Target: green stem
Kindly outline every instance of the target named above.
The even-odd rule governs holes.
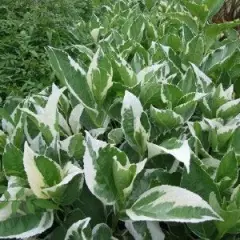
[[[112,226],[113,232],[115,232],[117,228],[119,219],[119,215],[118,214],[114,215],[116,214],[113,215]]]

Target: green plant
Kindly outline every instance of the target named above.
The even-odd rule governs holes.
[[[63,50],[51,47],[47,48],[50,62],[55,73],[64,87],[59,88],[55,85],[22,100],[8,101],[0,112],[2,119],[2,130],[0,134],[1,167],[0,184],[2,192],[0,210],[0,238],[23,238],[35,236],[39,239],[212,239],[232,239],[238,236],[240,219],[239,204],[239,120],[240,108],[237,87],[238,74],[236,70],[239,53],[239,41],[233,29],[239,22],[233,22],[216,25],[209,23],[213,14],[220,6],[206,0],[203,4],[186,1],[147,1],[139,3],[126,1],[121,1],[105,6],[106,14],[98,18],[95,14],[89,23],[82,24],[90,30],[93,41],[89,42],[92,49],[82,45],[71,46],[76,59]],[[224,31],[226,39],[221,42],[221,35]]]
[[[47,56],[45,50],[46,46],[64,47],[73,44],[82,44],[88,42],[83,31],[80,35],[72,34],[73,29],[77,28],[77,24],[81,19],[88,20],[91,14],[91,4],[87,1],[65,1],[61,0],[53,1],[31,1],[27,0],[11,1],[1,1],[1,5],[0,10],[1,14],[0,19],[0,69],[0,95],[3,99],[10,94],[15,95],[24,96],[32,92],[39,91],[50,84],[55,80],[51,75],[51,70],[47,61]]]

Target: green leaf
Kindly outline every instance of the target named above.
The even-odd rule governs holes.
[[[4,153],[2,158],[4,171],[7,177],[8,176],[15,176],[25,178],[26,176],[24,169],[23,160],[23,155],[22,151],[14,146],[14,145],[10,143],[5,146],[5,148]]]
[[[37,106],[38,112],[37,114],[33,112],[27,108],[26,107],[21,109],[24,113],[25,112],[36,125],[42,133],[48,143],[50,144],[57,133],[57,127],[56,129],[58,117],[57,119],[58,111],[58,103],[61,96],[65,88],[63,88],[59,89],[58,87],[53,84],[52,87],[52,91],[50,95],[44,108],[40,107],[42,106]]]
[[[125,226],[133,237],[135,238],[133,239],[144,239],[163,240],[165,239],[165,235],[162,230],[158,222],[143,221],[141,222],[129,221],[125,221]]]
[[[191,118],[195,111],[197,105],[196,101],[191,101],[187,102],[183,104],[179,105],[173,109],[175,113],[182,117],[185,120],[183,121],[187,121]]]
[[[150,112],[151,116],[156,124],[158,126],[164,130],[170,130],[180,126],[184,123],[183,117],[182,119],[181,115],[180,115],[169,109],[167,110],[162,110],[155,108],[152,106],[151,105]]]
[[[187,172],[189,172],[190,160],[191,149],[190,148],[187,140],[183,141],[182,141],[172,138],[162,143],[161,146],[151,143],[148,143],[148,158],[151,158],[158,155],[163,154],[169,154],[176,158],[178,161],[183,162],[187,170]]]
[[[96,197],[91,193],[86,184],[86,182],[85,182],[82,189],[81,193],[78,200],[73,203],[74,209],[80,209],[82,213],[83,213],[85,217],[91,217],[91,221],[93,225],[95,225],[106,221],[105,211],[106,209],[102,202]],[[93,207],[94,205],[94,209]]]
[[[143,33],[145,28],[145,24],[144,20],[143,15],[139,15],[138,17],[134,19],[128,30],[127,35],[129,39],[134,40],[138,42],[142,42],[141,41],[143,37]]]
[[[80,118],[81,117],[84,110],[84,106],[81,104],[77,104],[72,110],[69,117],[69,126],[70,126],[73,133],[75,134],[79,133],[80,129],[81,129]]]
[[[220,189],[223,191],[230,187],[231,187],[234,185],[238,178],[238,164],[234,153],[231,149],[231,151],[227,152],[223,157],[217,170],[216,177],[215,181],[220,182]]]
[[[187,190],[179,187],[163,185],[151,189],[142,194],[137,201],[133,204],[131,208],[126,210],[127,215],[134,221],[150,221],[181,222],[187,222],[192,223],[203,222],[213,220],[221,220],[218,214],[214,212],[210,206],[200,197],[198,195]]]
[[[165,104],[162,103],[161,96],[161,88],[162,90],[161,84],[160,84],[155,81],[150,80],[142,85],[141,86],[141,90],[140,95],[139,97],[142,103],[144,108],[149,108],[151,104],[155,106],[155,107],[159,107],[159,108]]]
[[[106,224],[102,223],[97,225],[93,228],[92,232],[93,238],[93,240],[112,240],[112,231]]]
[[[137,75],[137,79],[138,83],[141,83],[142,85],[150,81],[152,81],[152,77],[153,78],[156,76],[160,69],[164,68],[166,64],[164,63],[162,64],[154,64],[150,66],[148,66],[140,70]]]
[[[192,32],[196,34],[198,30],[198,25],[196,19],[194,19],[191,15],[186,12],[171,12],[173,13],[166,14],[169,18],[178,20],[180,22],[186,25]]]
[[[93,138],[87,133],[87,146],[84,158],[84,167],[85,177],[86,183],[90,191],[99,199],[105,204],[112,205],[118,200],[123,201],[130,193],[132,189],[133,182],[137,174],[142,171],[145,165],[146,160],[142,161],[137,164],[130,164],[128,158],[124,152],[122,152],[117,148],[100,141]],[[107,175],[105,170],[103,170],[108,168]]]
[[[225,119],[225,120],[231,117],[233,118],[234,117],[238,114],[240,113],[240,99],[235,99],[237,100],[233,100],[226,103],[219,107],[216,114],[217,117]]]
[[[195,157],[191,157],[193,158],[191,162],[189,174],[185,170],[182,176],[181,185],[181,187],[185,188],[197,194],[202,197],[205,201],[208,201],[211,193],[214,192],[219,200],[220,196],[219,191],[217,186],[208,174],[200,165],[200,160],[196,161]]]
[[[240,218],[240,213],[239,209],[232,209],[226,210],[221,208],[217,199],[216,200],[216,196],[212,193],[209,200],[210,204],[215,211],[221,216],[224,221],[215,222],[215,224],[218,230],[218,233],[217,238],[220,239],[231,229],[235,227]]]
[[[115,55],[114,58],[115,65],[120,76],[121,81],[122,81],[125,86],[132,87],[136,85],[137,83],[137,77],[136,75],[129,64],[128,64],[126,60],[125,60],[119,55]]]
[[[86,218],[84,219],[79,221],[71,225],[71,226],[68,230],[64,239],[65,240],[80,240],[91,239],[92,236],[90,226],[89,227],[90,218]]]
[[[67,53],[61,50],[53,48],[48,48],[47,50],[50,60],[52,67],[56,73],[58,77],[68,88],[68,89],[75,98],[87,108],[92,111],[95,111],[96,108],[94,99],[89,85],[86,78],[86,74],[85,70],[80,67]]]
[[[205,72],[209,72],[213,70],[218,66],[223,64],[227,60],[234,54],[236,50],[239,46],[239,42],[237,41],[233,42],[231,42],[217,49],[209,54],[204,60],[202,64],[204,71]]]
[[[53,187],[46,187],[42,189],[42,191],[48,198],[52,198],[54,202],[55,202],[62,205],[68,205],[72,203],[78,198],[83,185],[83,170],[69,162],[63,167],[62,172],[62,177],[61,181],[57,184],[52,186]]]
[[[77,134],[73,135],[60,142],[61,148],[63,150],[66,152],[67,152],[68,156],[76,158],[77,160],[81,160],[83,157],[85,149],[84,142],[84,138],[81,132]]]
[[[114,128],[116,129],[112,129],[109,133],[108,136],[108,140],[110,144],[114,144],[116,145],[121,143],[123,139],[124,135],[123,136],[123,132],[121,128]]]
[[[92,193],[94,195],[104,203],[104,204],[113,205],[117,199],[116,196],[117,191],[114,183],[112,167],[113,163],[114,156],[122,158],[125,158],[124,154],[120,152],[117,148],[113,148],[106,143],[93,138],[89,133],[86,133],[86,149],[83,161],[84,161],[84,175],[86,183],[89,189]],[[108,171],[104,170],[108,169]]]
[[[180,88],[179,89],[176,85],[170,84],[163,84],[162,86],[162,90],[161,97],[163,102],[168,104],[171,107],[175,107],[177,104],[179,100],[179,99],[183,97],[183,94]]]
[[[187,62],[191,62],[197,65],[199,65],[202,61],[204,54],[204,42],[202,36],[199,36],[197,35],[189,42],[187,44],[185,53],[183,57],[185,58]],[[198,12],[200,12],[199,9]]]
[[[130,164],[128,158],[127,160],[127,156],[124,162],[123,159],[114,159],[113,168],[113,175],[115,183],[116,188],[118,192],[120,200],[125,200],[125,199],[131,192],[133,188],[134,181],[137,175],[143,170],[146,163],[146,159],[136,164]]]
[[[186,0],[182,0],[182,1],[187,8],[193,16],[195,16],[200,20],[202,24],[205,24],[207,20],[209,14],[209,10],[206,6],[205,4],[198,4],[194,2],[191,2]]]
[[[221,33],[229,29],[239,26],[240,21],[238,20],[234,20],[236,21],[228,21],[218,24],[210,24],[206,25],[204,29],[205,41],[205,51],[208,51],[209,49],[215,42]]]
[[[2,156],[6,145],[6,140],[7,136],[4,132],[0,130],[0,153]]]
[[[171,34],[167,35],[167,41],[166,45],[171,47],[175,52],[181,51],[182,49],[181,50],[182,46],[182,41],[180,37],[178,35],[174,34]]]
[[[113,83],[112,80],[113,72],[112,67],[110,62],[106,56],[100,48],[99,48],[93,57],[92,61],[89,67],[87,75],[87,81],[90,88],[97,102],[102,103],[105,99],[108,91],[111,87]]]
[[[195,64],[191,63],[192,68],[194,73],[196,77],[196,80],[197,88],[199,91],[200,92],[209,92],[207,91],[209,87],[210,85],[211,87],[212,81],[203,71],[201,71]]]
[[[144,112],[141,103],[138,98],[131,93],[127,91],[126,90],[125,95],[123,101],[121,112],[122,120],[122,129],[124,133],[125,137],[125,138],[130,145],[137,151],[142,155],[143,155],[145,151],[147,146],[146,146],[148,138],[149,138],[149,122],[148,125],[148,129],[144,129],[143,122],[141,122],[143,115],[144,117]]]
[[[146,169],[141,172],[136,178],[133,185],[133,189],[129,197],[127,202],[127,206],[131,206],[139,197],[142,194],[151,188],[157,186],[162,185],[166,185],[179,186],[181,178],[181,174],[179,172],[169,173],[168,172],[164,170],[159,168],[154,168],[156,169]]]
[[[216,13],[217,14],[218,11],[220,10],[224,3],[224,0],[217,0],[213,2],[214,1],[208,0],[204,0],[204,4],[206,4],[209,10],[209,18],[213,17]]]
[[[32,201],[35,206],[36,206],[46,210],[47,208],[47,210],[52,209],[56,210],[60,208],[56,205],[56,204],[49,200],[43,199],[36,199],[32,200]]]
[[[4,119],[5,120],[13,126],[15,126],[15,124],[9,113],[5,110],[7,109],[1,108],[0,109],[0,115],[1,119]]]
[[[32,214],[22,215],[15,215],[11,217],[4,221],[0,221],[0,238],[3,239],[10,238],[14,238],[23,239],[35,236],[45,231],[51,227],[53,223],[53,213],[51,212],[47,212],[43,213]]]
[[[236,157],[239,157],[240,155],[240,145],[238,140],[240,136],[240,127],[238,127],[234,132],[232,137],[231,144],[235,153]]]
[[[182,78],[177,85],[182,91],[185,94],[193,92],[196,92],[197,87],[196,84],[194,74],[192,68],[188,68],[185,74]]]
[[[42,175],[44,179],[46,186],[52,186],[58,184],[61,180],[62,176],[62,172],[60,166],[51,159],[44,156],[36,156],[35,158],[34,156],[34,160],[38,169]]]
[[[31,148],[29,147],[27,142],[25,142],[24,149],[23,161],[24,167],[30,187],[33,192],[37,197],[42,198],[49,198],[44,194],[42,192],[42,188],[45,187],[44,177],[43,176],[39,170],[34,159],[37,155],[33,152]]]

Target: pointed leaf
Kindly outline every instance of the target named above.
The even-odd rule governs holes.
[[[23,215],[18,215],[16,216],[0,222],[0,239],[8,239],[12,238],[17,239],[24,239],[35,236],[44,232],[52,226],[54,218],[52,212],[44,212],[46,213],[42,213]]]
[[[80,67],[78,63],[77,63],[65,52],[61,50],[53,48],[48,48],[47,51],[49,55],[50,60],[52,67],[56,73],[59,79],[66,85],[68,89],[75,98],[87,108],[92,111],[95,111],[95,103],[89,86],[86,77],[86,73],[84,69]]]
[[[163,185],[151,189],[142,194],[137,201],[133,204],[131,208],[126,210],[127,215],[129,216],[131,220],[138,221],[154,221],[177,222],[184,222],[195,223],[208,221],[213,220],[221,220],[218,214],[214,212],[207,202],[200,197],[198,195],[187,190],[179,187]]]
[[[125,95],[123,101],[121,112],[122,120],[122,129],[124,133],[125,137],[125,138],[131,146],[142,154],[144,153],[146,149],[146,145],[149,135],[147,131],[150,129],[145,129],[143,125],[142,126],[141,118],[144,114],[143,108],[139,99],[131,93],[127,91],[126,90]]]

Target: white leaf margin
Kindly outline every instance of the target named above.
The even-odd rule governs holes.
[[[38,225],[34,228],[25,232],[18,234],[14,235],[4,236],[5,237],[0,236],[0,239],[13,239],[11,238],[20,239],[24,239],[35,236],[42,233],[48,229],[53,225],[54,217],[53,213],[54,212],[51,211],[43,213],[42,217]]]
[[[163,154],[169,154],[176,158],[176,159],[184,164],[188,173],[189,173],[190,169],[191,150],[191,148],[190,148],[187,140],[184,140],[182,144],[179,148],[172,149],[168,149],[158,145],[148,142],[147,147],[148,145],[148,158],[151,158],[158,155]]]
[[[174,186],[165,185],[161,185],[153,188],[147,191],[141,195],[131,208],[126,210],[126,214],[130,217],[131,220],[136,221],[166,221],[164,222],[196,223],[214,220],[223,221],[223,219],[211,208],[209,204],[198,195],[186,189]],[[147,216],[139,215],[133,210],[134,206],[147,197],[154,193],[159,193],[161,196],[151,203],[152,204],[148,203],[148,206],[155,206],[161,204],[170,203],[174,204],[172,208],[183,207],[196,207],[204,209],[210,210],[214,216],[203,216],[200,218],[195,218],[193,217],[189,219],[184,218],[162,218],[158,216],[152,217]]]

